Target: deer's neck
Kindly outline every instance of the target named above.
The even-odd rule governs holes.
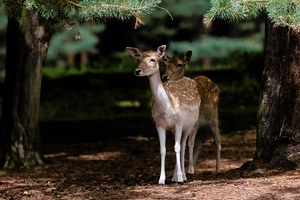
[[[166,91],[163,85],[163,82],[161,81],[159,69],[157,72],[149,76],[149,80],[152,93],[155,103],[162,105],[168,106],[168,107],[170,106],[170,102]]]

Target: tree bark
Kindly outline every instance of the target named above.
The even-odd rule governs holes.
[[[42,66],[46,58],[48,47],[52,35],[52,31],[47,26],[37,12],[29,12],[24,9],[21,19],[21,24],[14,19],[9,19],[7,29],[7,43],[6,64],[5,66],[6,74],[4,86],[4,91],[2,115],[1,123],[2,127],[2,135],[4,143],[4,168],[7,169],[19,168],[23,167],[27,168],[43,164],[43,157],[39,133],[39,117],[40,95],[42,76]]]
[[[278,167],[288,169],[292,169],[300,166],[300,36],[296,34],[286,27],[274,27],[274,24],[267,20],[266,31],[266,49],[265,66],[263,74],[260,102],[260,106],[258,114],[257,133],[257,141],[256,152],[254,156],[254,161],[260,162],[267,167],[274,168]]]

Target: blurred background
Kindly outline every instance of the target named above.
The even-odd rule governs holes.
[[[51,143],[54,137],[61,142],[96,141],[106,138],[128,135],[141,135],[145,136],[156,134],[155,126],[151,116],[151,93],[148,79],[144,77],[138,78],[132,72],[137,66],[137,61],[128,55],[125,50],[126,46],[137,47],[143,51],[152,50],[163,44],[167,45],[167,55],[172,56],[177,55],[182,56],[188,49],[193,51],[192,59],[186,68],[186,76],[192,77],[203,75],[208,77],[218,84],[220,89],[219,116],[221,135],[255,128],[259,97],[259,88],[263,65],[264,33],[264,15],[251,20],[232,22],[216,19],[209,27],[205,27],[202,22],[204,13],[210,8],[209,0],[191,1],[175,0],[177,1],[163,1],[161,7],[166,8],[169,12],[159,8],[151,14],[142,18],[144,25],[134,29],[135,19],[131,19],[127,21],[107,20],[100,24],[90,24],[84,23],[70,30],[66,29],[56,32],[51,41],[46,62],[43,71],[43,75],[40,114],[40,129],[44,143]],[[2,92],[4,76],[6,31],[7,20],[4,13],[0,13],[0,88]],[[79,40],[75,39],[79,34],[83,38]],[[161,67],[162,74],[165,67]]]

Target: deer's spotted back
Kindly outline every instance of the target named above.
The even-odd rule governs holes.
[[[197,89],[197,85],[195,81],[193,79],[186,77],[182,77],[181,79],[171,80],[168,81],[164,83],[164,86],[173,103],[177,104],[176,103],[176,102],[181,104],[181,106],[186,107],[193,109],[194,105],[195,107],[199,107],[201,102],[199,94]]]

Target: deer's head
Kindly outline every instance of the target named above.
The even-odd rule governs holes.
[[[159,62],[163,57],[165,55],[166,45],[162,45],[157,48],[157,51],[149,51],[143,52],[138,49],[139,48],[130,47],[126,47],[126,51],[134,58],[136,58],[139,62],[139,63],[138,67],[134,70],[134,74],[137,76],[149,76],[153,74],[159,70]]]
[[[192,51],[190,50],[186,52],[185,53],[183,57],[181,57],[175,56],[170,58],[165,54],[163,58],[161,59],[164,63],[166,67],[166,70],[162,78],[164,81],[177,79],[183,77],[185,73],[185,66],[190,60],[192,55]]]

